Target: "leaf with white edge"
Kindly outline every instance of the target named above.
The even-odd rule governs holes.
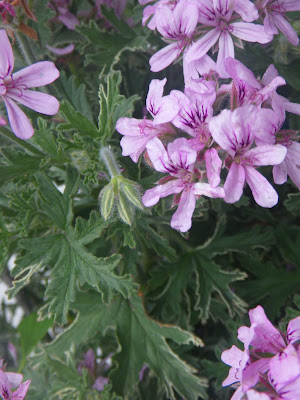
[[[195,370],[184,362],[175,354],[167,343],[166,339],[170,339],[178,344],[192,344],[198,346],[203,346],[202,341],[194,335],[175,326],[161,324],[151,319],[146,315],[140,298],[135,297],[129,301],[122,301],[117,318],[117,336],[119,340],[121,350],[114,358],[118,365],[111,375],[113,386],[117,393],[125,396],[124,399],[129,399],[134,387],[138,380],[139,376],[139,372],[144,364],[148,365],[158,378],[160,382],[165,388],[168,398],[175,399],[175,391],[187,400],[196,400],[200,397],[205,397],[205,381],[194,375]]]

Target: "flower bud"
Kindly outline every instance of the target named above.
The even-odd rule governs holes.
[[[115,197],[113,189],[111,184],[107,184],[101,191],[99,196],[100,202],[100,210],[101,214],[105,220],[109,219],[112,215],[113,210],[115,201]]]
[[[134,216],[134,210],[133,208],[128,201],[123,192],[120,192],[119,194],[119,198],[117,204],[117,209],[120,217],[123,221],[124,222],[129,225],[132,225],[133,220]]]

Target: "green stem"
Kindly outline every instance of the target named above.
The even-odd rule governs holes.
[[[44,153],[40,151],[24,140],[20,139],[17,137],[10,131],[2,126],[0,126],[0,134],[1,134],[12,141],[16,143],[25,149],[29,151],[33,154],[44,157]]]
[[[99,155],[101,160],[104,162],[108,170],[111,177],[112,178],[121,174],[121,172],[116,162],[114,155],[112,151],[109,147],[103,147],[100,151]]]
[[[27,64],[33,64],[37,62],[36,58],[33,52],[32,51],[30,43],[27,37],[26,36],[19,33],[15,32],[15,37],[17,41],[23,56]]]

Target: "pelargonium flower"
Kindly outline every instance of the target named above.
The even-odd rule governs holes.
[[[292,27],[288,21],[286,16],[286,12],[293,11],[300,11],[300,4],[298,0],[259,0],[256,2],[256,6],[260,13],[264,18],[264,24],[265,32],[269,34],[278,34],[280,30],[295,47],[299,44],[299,38],[296,32]]]
[[[161,35],[167,40],[171,41],[171,44],[160,50],[151,57],[149,61],[151,67],[151,71],[156,72],[163,70],[182,54],[191,41],[191,39],[198,22],[198,7],[189,0],[181,0],[171,12],[169,6],[164,6],[158,9],[156,13],[156,26]]]
[[[155,205],[159,200],[172,194],[178,195],[181,192],[180,198],[175,197],[175,202],[178,207],[171,220],[171,227],[185,233],[191,228],[192,222],[192,216],[195,208],[197,196],[206,196],[216,198],[220,198],[224,197],[224,190],[220,187],[214,187],[210,184],[201,182],[201,172],[196,169],[195,165],[197,157],[197,151],[193,149],[190,141],[184,138],[180,138],[168,144],[167,151],[159,138],[155,138],[146,144],[148,155],[154,167],[157,171],[170,174],[169,176],[162,179],[156,187],[146,191],[142,199],[144,206],[149,207]]]
[[[167,80],[166,79],[160,80],[152,80],[149,86],[149,89],[146,101],[146,106],[153,118],[153,120],[149,120],[145,118],[143,120],[132,118],[120,118],[117,122],[116,129],[120,134],[124,135],[120,143],[123,150],[122,155],[127,156],[129,155],[134,162],[138,161],[139,157],[143,152],[148,142],[155,137],[169,133],[174,134],[175,132],[173,127],[169,124],[175,117],[178,113],[179,109],[177,102],[169,96],[163,96],[163,91]]]
[[[22,383],[23,375],[18,373],[10,372],[5,372],[5,368],[3,364],[3,359],[0,359],[0,395],[3,400],[23,400],[27,393],[31,380],[27,380],[26,382]]]
[[[219,44],[219,49],[217,61],[218,72],[222,78],[228,78],[229,76],[224,67],[224,62],[227,57],[234,57],[234,44],[231,35],[243,40],[251,42],[257,42],[263,44],[270,42],[273,36],[265,32],[263,26],[247,22],[234,22],[235,16],[233,15],[235,4],[234,0],[199,0],[198,4],[199,12],[199,22],[210,30],[195,43],[190,47],[186,55],[186,62],[188,63],[201,58],[218,42]]]
[[[223,352],[221,357],[222,361],[231,366],[228,376],[223,383],[224,387],[238,382],[240,385],[234,394],[232,400],[244,399],[253,400],[269,400],[278,399],[295,400],[299,397],[300,384],[300,348],[298,343],[300,339],[300,317],[295,318],[290,321],[287,328],[287,335],[279,331],[268,319],[262,307],[258,305],[255,309],[250,310],[249,314],[251,325],[250,327],[243,326],[238,329],[238,338],[244,345],[245,349],[243,351],[234,346],[230,349]]]
[[[171,10],[173,10],[177,4],[178,0],[159,0],[153,5],[149,5],[144,9],[143,14],[142,24],[145,25],[147,21],[149,21],[147,25],[148,29],[154,30],[157,28],[156,21],[156,14],[161,7],[166,6]],[[152,0],[139,0],[140,5],[145,5],[150,3],[154,1]]]
[[[46,61],[36,63],[21,70],[15,73],[12,73],[14,65],[14,58],[11,46],[5,30],[0,30],[0,40],[1,44],[0,51],[0,95],[5,104],[7,111],[9,120],[12,130],[16,136],[22,139],[28,139],[33,135],[34,130],[28,118],[25,114],[18,106],[15,101],[43,114],[50,115],[54,115],[58,112],[59,106],[58,100],[53,96],[40,92],[29,90],[31,88],[43,86],[52,82],[59,77],[59,71],[52,62]]]
[[[109,383],[109,378],[102,376],[103,373],[109,369],[111,365],[109,362],[112,354],[110,354],[106,357],[98,364],[96,362],[95,354],[93,349],[89,349],[84,355],[84,360],[80,361],[78,368],[78,372],[82,375],[82,368],[86,368],[90,376],[93,380],[92,388],[100,392],[104,390],[104,386]]]
[[[277,204],[278,200],[278,196],[276,192],[265,177],[256,170],[256,167],[266,165],[276,165],[281,163],[284,159],[286,155],[287,149],[283,146],[279,144],[273,145],[264,145],[252,148],[254,140],[254,126],[257,118],[256,107],[252,106],[248,108],[239,107],[232,112],[228,110],[224,110],[217,116],[213,117],[209,123],[209,129],[215,141],[220,145],[222,149],[228,152],[229,156],[226,164],[230,164],[229,171],[224,185],[225,195],[224,200],[229,203],[233,203],[239,200],[242,195],[245,182],[249,185],[255,200],[260,206],[270,208]]]

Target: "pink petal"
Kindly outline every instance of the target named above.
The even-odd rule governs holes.
[[[287,339],[289,343],[294,343],[300,340],[300,316],[290,320],[290,321],[287,328]]]
[[[239,61],[231,57],[228,57],[225,62],[225,67],[228,74],[230,75],[237,85],[242,81],[247,88],[251,88],[259,90],[261,89],[261,85],[260,84],[251,70],[250,70]]]
[[[260,374],[264,374],[268,371],[271,358],[263,358],[253,362],[244,369],[242,373],[242,387],[244,392],[253,387],[257,384],[259,380]]]
[[[249,311],[249,316],[251,325],[255,325],[255,336],[251,343],[251,344],[257,351],[262,352],[270,352],[275,354],[285,347],[285,343],[280,333],[273,325],[269,320],[266,315],[263,308],[259,304],[256,308]]]
[[[274,183],[279,185],[284,184],[287,180],[288,175],[287,172],[286,161],[283,161],[283,163],[274,166],[272,171]]]
[[[234,11],[238,13],[242,18],[243,20],[247,22],[251,22],[257,19],[258,19],[259,15],[257,10],[254,4],[249,0],[235,0],[234,7]]]
[[[205,196],[213,198],[223,198],[225,197],[225,193],[223,188],[221,187],[212,187],[210,184],[206,183],[199,182],[194,185],[194,194],[196,195]]]
[[[196,5],[188,2],[188,1],[181,0],[177,5],[174,11],[174,16],[175,22],[177,29],[177,33],[188,36],[186,37],[191,37],[197,25],[198,21],[198,9]]]
[[[238,368],[240,367],[240,363],[243,355],[243,352],[234,345],[229,349],[224,351],[223,351],[221,356],[221,360],[226,364],[233,367]]]
[[[11,399],[12,393],[8,379],[8,378],[5,372],[2,371],[2,369],[0,369],[0,395],[2,398],[3,399],[7,399],[7,394],[9,395],[8,399]]]
[[[26,395],[31,382],[31,380],[27,380],[26,382],[22,383],[18,389],[14,392],[13,391],[12,400],[22,400],[24,399]]]
[[[178,103],[173,99],[169,96],[166,96],[162,98],[162,99],[158,109],[158,112],[154,118],[153,122],[156,127],[159,124],[161,124],[173,121],[173,120],[177,115],[179,111]]]
[[[28,88],[37,87],[43,86],[51,83],[57,79],[60,75],[59,71],[56,67],[55,64],[49,61],[43,61],[34,64],[23,69],[13,74],[13,78],[17,86],[20,84],[24,85]]]
[[[240,381],[239,380],[237,377],[238,375],[238,368],[231,367],[233,368],[230,368],[227,378],[222,382],[222,387],[225,387],[233,384]]]
[[[13,100],[8,97],[3,97],[4,102],[7,110],[9,120],[12,130],[16,136],[22,139],[28,139],[33,136],[34,130],[28,118],[24,112],[15,104]]]
[[[225,67],[224,63],[227,58],[230,57],[234,58],[234,47],[232,39],[229,33],[227,32],[222,32],[219,39],[219,49],[217,61],[217,70],[221,78],[229,78],[229,75],[225,68]]]
[[[283,351],[275,356],[271,361],[269,365],[269,374],[270,380],[274,387],[275,387],[276,391],[280,392],[282,388],[291,382],[295,379],[300,376],[300,360],[296,350],[294,346],[290,343]]]
[[[184,186],[179,179],[175,179],[168,182],[166,184],[160,185],[146,191],[142,199],[143,204],[147,207],[150,207],[154,205],[158,202],[160,198],[163,198],[168,196],[171,194],[179,193],[183,190]]]
[[[279,32],[275,24],[273,16],[273,13],[270,13],[266,12],[266,15],[264,19],[264,28],[266,33],[269,34],[278,34]]]
[[[162,99],[163,95],[164,87],[167,81],[166,77],[162,80],[154,79],[150,82],[148,93],[146,100],[146,104],[147,110],[151,113],[154,118],[158,112],[158,106],[160,103]]]
[[[224,198],[225,202],[230,203],[235,203],[241,198],[245,181],[245,172],[244,167],[234,162],[233,162],[231,166],[225,182],[224,184],[225,196]]]
[[[245,174],[246,180],[252,192],[254,198],[257,204],[258,204],[262,207],[271,208],[277,204],[278,200],[278,196],[276,192],[266,178],[252,167],[248,166],[245,166]]]
[[[287,11],[300,11],[300,7],[299,0],[284,0],[284,9]]]
[[[179,167],[180,168],[188,170],[191,165],[195,163],[197,156],[197,152],[193,149],[190,147],[189,142],[186,138],[179,138],[174,141],[175,142],[170,142],[168,145],[168,153],[174,165]]]
[[[158,72],[162,70],[168,66],[179,56],[180,52],[177,42],[169,45],[160,50],[156,53],[150,58],[149,62],[151,69],[152,72]]]
[[[23,375],[19,373],[9,372],[7,372],[5,373],[8,379],[10,385],[12,389],[19,387],[23,379]]]
[[[189,63],[186,62],[186,57],[184,53],[183,60],[183,68],[185,87],[187,87],[191,86],[194,80],[199,78],[199,75],[202,75],[210,72],[211,71],[216,71],[216,64],[208,55],[204,55],[201,59],[195,60]]]
[[[8,89],[5,97],[9,97],[14,100],[37,112],[48,115],[54,115],[58,112],[60,104],[57,99],[53,96],[40,92],[28,90],[24,90],[21,96],[19,91],[15,87],[15,89]]]
[[[158,31],[163,37],[167,38],[172,39],[176,38],[177,28],[175,24],[174,16],[172,12],[169,7],[165,6],[162,6],[164,7],[158,9],[155,14],[156,18],[156,26]]]
[[[276,78],[279,74],[277,70],[273,64],[271,64],[267,69],[264,74],[261,80],[262,84],[265,86],[269,84],[272,80]]]
[[[168,173],[172,167],[170,166],[170,162],[167,151],[162,143],[159,139],[155,137],[149,142],[148,142],[146,146],[148,155],[154,167],[157,171],[162,172]]]
[[[171,228],[179,230],[182,232],[187,232],[191,228],[192,222],[192,216],[195,208],[196,200],[195,196],[192,190],[189,188],[183,191],[176,211],[172,217],[171,222]]]
[[[284,159],[286,155],[287,151],[286,147],[279,144],[275,145],[265,145],[259,146],[248,151],[242,157],[249,160],[252,166],[273,165],[277,165],[281,163]]]
[[[197,60],[203,57],[213,45],[217,42],[219,38],[221,33],[215,28],[214,28],[203,36],[202,38],[192,45],[186,54],[185,59],[187,63],[189,63],[195,60]]]
[[[3,79],[7,76],[12,73],[14,66],[14,59],[11,45],[5,30],[1,28],[0,33],[0,41],[1,45],[0,50],[0,74],[3,78]]]
[[[271,399],[266,393],[258,392],[254,390],[250,390],[248,391],[247,392],[247,396],[248,400],[271,400]]]
[[[231,18],[233,12],[235,0],[213,0],[213,5],[215,12],[218,18],[221,18],[227,21],[229,21]]]
[[[222,164],[222,162],[219,156],[218,157],[218,152],[213,148],[210,149],[205,152],[206,171],[207,169],[207,177],[211,186],[213,187],[217,187],[220,183],[221,179],[220,180],[220,175]]]
[[[300,169],[297,164],[294,164],[296,163],[292,161],[292,163],[287,157],[285,161],[286,163],[287,172],[290,178],[293,182],[298,188],[300,191]],[[299,162],[298,163],[299,165]]]
[[[62,7],[58,7],[58,10],[60,14],[58,17],[58,21],[59,19],[67,28],[71,30],[75,30],[76,26],[79,24],[79,20],[70,12],[66,9]]]
[[[264,27],[261,25],[257,25],[252,23],[240,22],[235,22],[230,24],[231,29],[232,27],[232,31],[231,33],[235,36],[243,40],[251,42],[257,42],[263,44],[270,42],[273,38],[273,35],[268,35],[270,34],[265,33]]]
[[[274,22],[277,27],[286,37],[295,47],[299,44],[299,38],[296,31],[293,28],[290,24],[284,17],[284,16],[278,13],[273,13]]]

